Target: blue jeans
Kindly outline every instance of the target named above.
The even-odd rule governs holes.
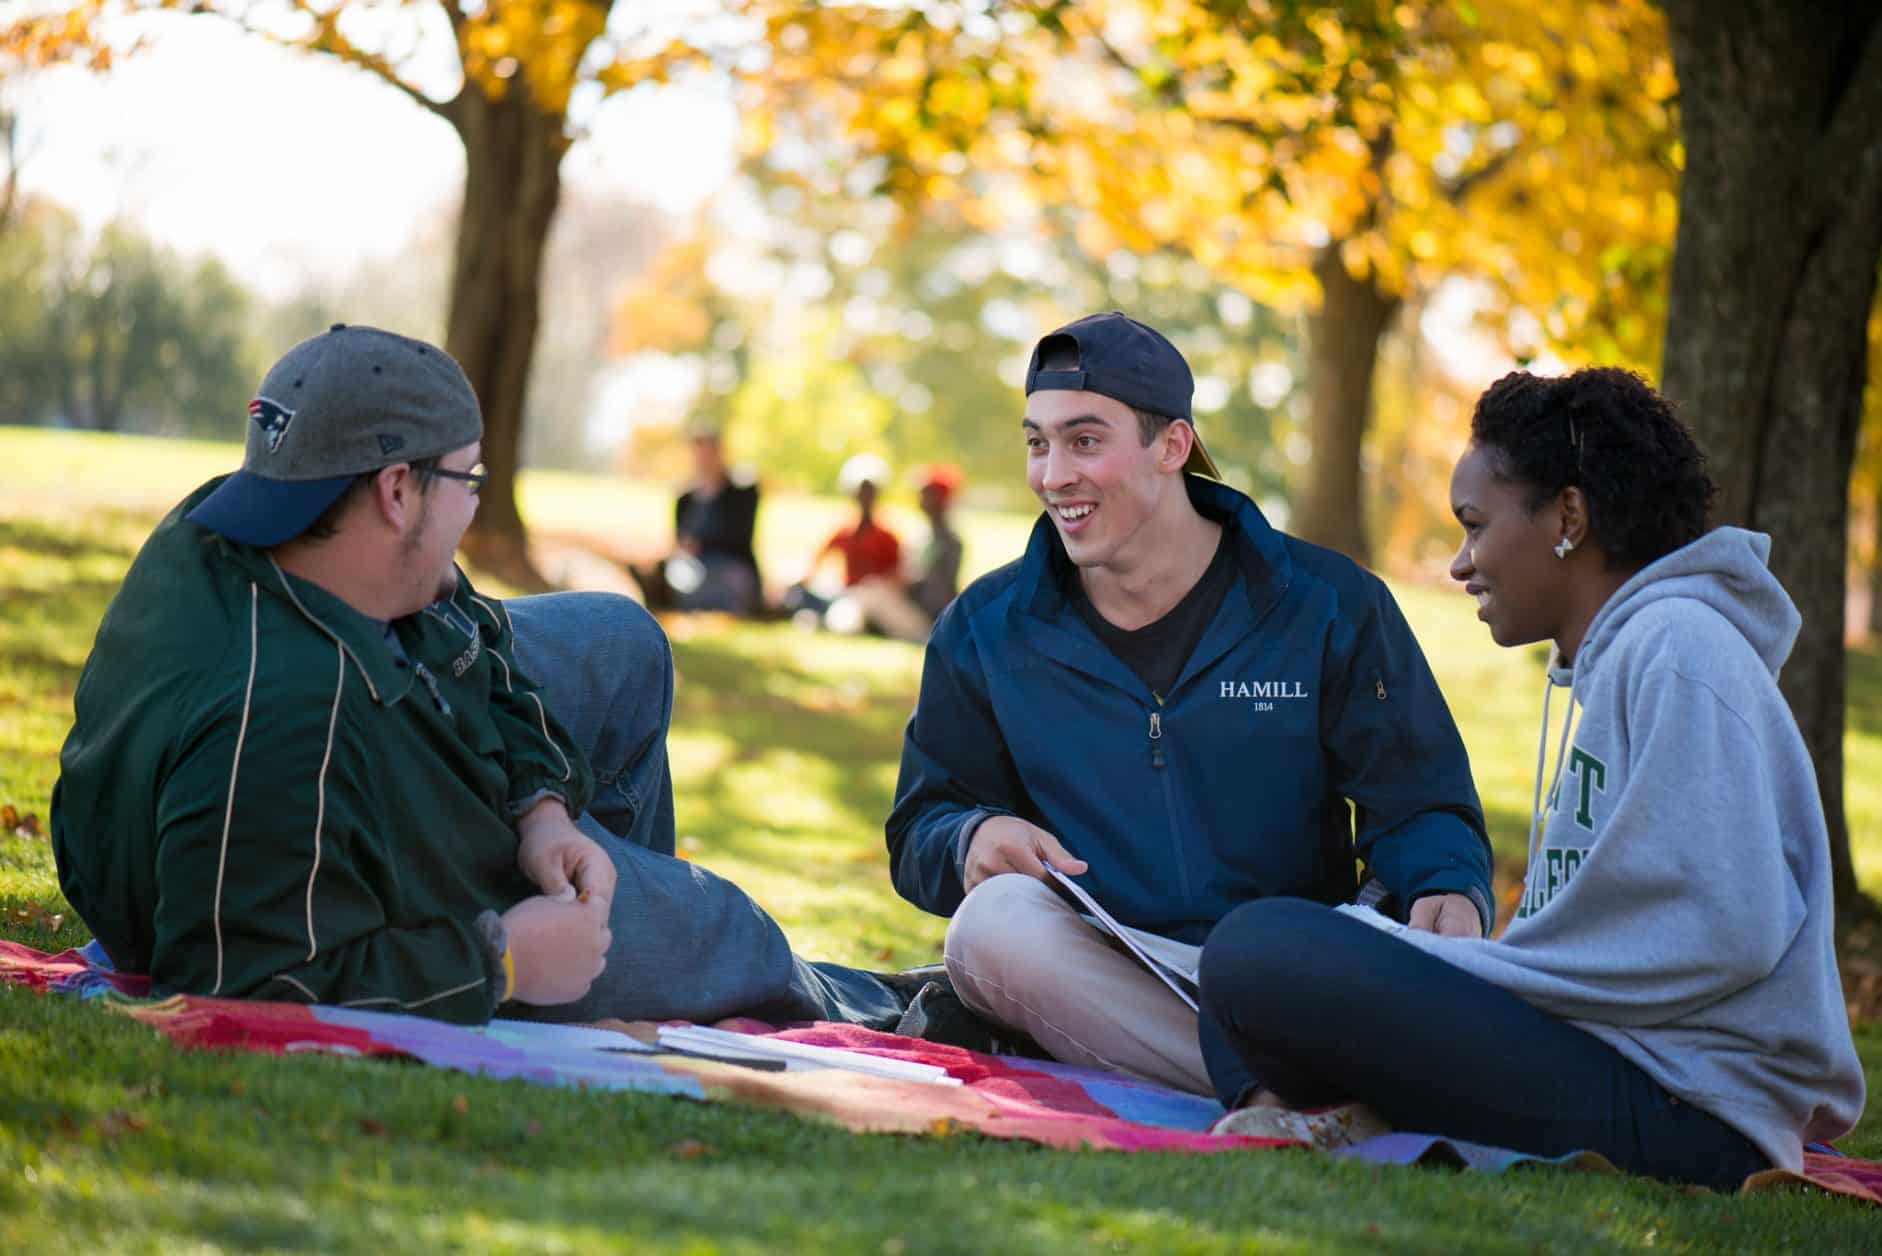
[[[582,1000],[548,1009],[512,1005],[505,1014],[569,1021],[603,1018],[712,1021],[737,1014],[775,1021],[832,1020],[890,1029],[902,1013],[905,1001],[870,972],[796,958],[778,925],[734,884],[674,855],[674,806],[666,746],[675,675],[667,639],[653,617],[630,599],[607,593],[577,592],[518,598],[506,603],[514,629],[516,662],[540,688],[550,710],[589,755],[596,780],[595,797],[577,824],[609,852],[618,874],[610,921],[612,940],[605,970]]]
[[[1734,1190],[1750,1173],[1771,1167],[1757,1147],[1726,1123],[1670,1094],[1607,1044],[1504,990],[1374,928],[1302,899],[1268,899],[1242,905],[1215,926],[1202,952],[1200,1039],[1209,1073],[1224,1103],[1234,1107],[1258,1082],[1296,1108],[1363,1100],[1396,1128],[1460,1138],[1548,1157],[1586,1148],[1601,1153],[1622,1169],[1672,1181]]]

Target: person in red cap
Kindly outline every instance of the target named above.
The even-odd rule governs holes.
[[[926,615],[931,625],[958,593],[963,546],[960,538],[951,525],[949,511],[960,484],[960,472],[952,464],[935,464],[924,469],[917,479],[920,505],[929,522],[930,537],[921,554],[919,571],[906,587],[909,600]]]

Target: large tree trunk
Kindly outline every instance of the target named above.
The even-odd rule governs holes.
[[[1319,307],[1309,320],[1309,431],[1311,454],[1302,488],[1290,517],[1290,530],[1305,539],[1339,551],[1364,564],[1370,564],[1370,548],[1366,530],[1361,465],[1363,439],[1371,417],[1372,384],[1380,343],[1400,303],[1398,297],[1382,290],[1372,275],[1356,280],[1347,271],[1341,259],[1341,243],[1335,240],[1320,251],[1313,266],[1323,294]]]
[[[1717,517],[1772,534],[1771,566],[1803,612],[1803,629],[1781,682],[1813,758],[1829,823],[1837,901],[1846,918],[1870,909],[1853,878],[1843,800],[1844,638],[1848,487],[1866,375],[1866,333],[1882,236],[1882,4],[1869,0],[1664,0],[1677,72],[1686,153],[1662,382],[1699,434],[1721,489]]]
[[[1882,477],[1878,477],[1877,487],[1871,504],[1872,554],[1869,575],[1869,604],[1867,618],[1867,631],[1872,643],[1882,642]]]
[[[472,81],[444,109],[465,145],[467,176],[454,262],[445,348],[462,364],[481,402],[484,418],[483,459],[490,474],[474,524],[465,537],[464,550],[476,565],[521,588],[537,591],[548,586],[529,558],[525,527],[516,504],[515,484],[519,463],[525,390],[539,325],[541,273],[546,242],[560,195],[560,164],[568,145],[561,117],[541,110],[519,77],[500,97],[491,97]]]
[[[18,200],[20,156],[18,140],[18,119],[16,114],[0,106],[0,160],[5,162],[4,182],[0,182],[0,235],[4,235],[12,223]]]

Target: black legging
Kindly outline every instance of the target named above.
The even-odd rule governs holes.
[[[1257,1081],[1297,1108],[1360,1099],[1396,1128],[1448,1136],[1549,1157],[1583,1149],[1597,1151],[1623,1169],[1671,1181],[1731,1189],[1770,1163],[1752,1142],[1716,1117],[1673,1096],[1608,1045],[1497,987],[1362,922],[1298,898],[1245,903],[1216,926],[1202,951],[1200,1036],[1205,1060],[1222,1101],[1233,1106]]]

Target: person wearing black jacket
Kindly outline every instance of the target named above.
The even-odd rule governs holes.
[[[651,609],[723,610],[737,614],[752,614],[762,605],[762,584],[753,545],[760,490],[755,482],[735,480],[726,464],[720,434],[715,428],[695,429],[690,441],[695,462],[695,482],[676,500],[674,516],[675,553],[658,566],[630,567]]]

